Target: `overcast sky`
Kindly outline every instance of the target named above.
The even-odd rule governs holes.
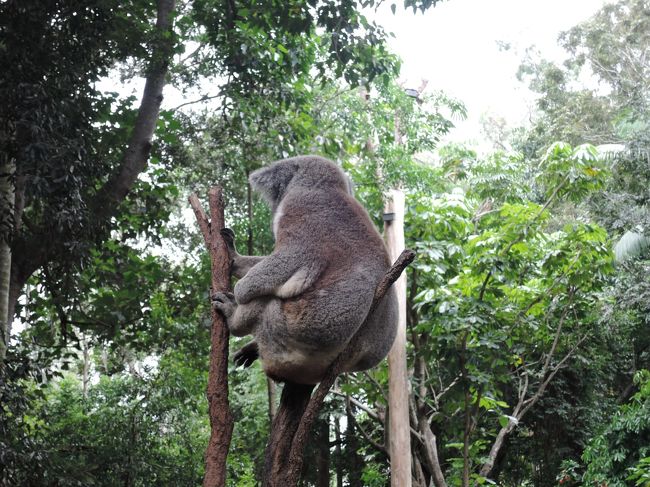
[[[514,127],[525,120],[535,97],[516,78],[516,72],[526,48],[534,44],[546,58],[561,60],[564,56],[556,41],[559,33],[590,17],[607,2],[603,0],[453,0],[443,2],[425,12],[416,14],[398,9],[396,15],[391,14],[390,6],[392,2],[387,0],[378,11],[367,15],[396,36],[388,42],[392,51],[403,59],[402,76],[406,86],[418,87],[421,79],[428,79],[430,89],[440,89],[462,100],[468,108],[468,120],[458,126],[449,138],[453,140],[480,139],[479,118],[486,112],[502,116]],[[507,51],[500,50],[498,41],[510,43],[513,47]]]

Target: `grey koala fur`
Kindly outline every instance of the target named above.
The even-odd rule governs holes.
[[[278,161],[251,174],[249,180],[253,188],[262,195],[272,208],[275,245],[273,252],[264,257],[238,255],[231,230],[221,231],[228,243],[233,275],[239,279],[232,293],[217,293],[212,297],[214,306],[225,316],[231,333],[236,336],[253,335],[256,343],[248,345],[235,359],[247,366],[255,358],[258,351],[265,372],[274,379],[304,384],[315,384],[322,379],[328,367],[354,336],[358,335],[357,345],[346,362],[343,371],[357,371],[369,369],[381,361],[390,350],[395,336],[397,323],[397,297],[392,287],[362,327],[370,308],[376,286],[389,268],[390,261],[382,239],[365,210],[350,193],[349,180],[336,164],[319,156],[303,156]]]

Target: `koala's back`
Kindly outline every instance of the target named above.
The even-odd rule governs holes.
[[[312,286],[300,295],[281,301],[285,329],[279,335],[288,345],[291,354],[265,366],[270,374],[297,382],[318,382],[329,365],[355,334],[359,334],[358,346],[349,357],[345,371],[364,370],[375,365],[386,356],[394,339],[397,320],[397,302],[395,292],[391,289],[362,329],[358,329],[367,316],[376,286],[391,265],[382,239],[365,210],[352,196],[340,189],[315,185],[291,190],[277,207],[274,224],[276,235],[276,249],[304,253],[304,260],[313,261],[320,271],[318,277]]]

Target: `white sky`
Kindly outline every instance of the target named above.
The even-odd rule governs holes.
[[[481,137],[479,119],[483,113],[491,113],[505,118],[510,126],[520,125],[527,117],[535,96],[516,79],[516,71],[528,46],[535,45],[546,59],[564,60],[563,50],[556,44],[559,33],[590,17],[607,2],[603,0],[452,0],[441,3],[422,14],[402,10],[400,1],[394,0],[398,5],[395,16],[390,11],[392,0],[385,1],[377,13],[369,13],[368,16],[396,36],[389,41],[390,49],[403,59],[402,77],[406,87],[418,87],[423,78],[429,81],[428,89],[440,89],[462,100],[468,108],[468,120],[460,124],[447,139],[457,141],[478,141]],[[512,44],[510,51],[501,51],[497,44],[498,40]]]
[[[505,119],[511,128],[525,124],[534,103],[534,94],[515,78],[526,48],[535,45],[545,58],[561,61],[566,56],[556,42],[559,33],[590,17],[607,2],[603,0],[446,0],[422,14],[402,9],[402,0],[385,0],[378,11],[366,10],[366,16],[396,35],[389,39],[389,49],[403,59],[401,79],[406,87],[418,88],[423,79],[429,80],[428,90],[441,90],[464,101],[468,110],[468,120],[459,123],[446,140],[470,143],[476,149],[491,150],[484,144],[479,121],[483,113],[488,113]],[[116,75],[100,82],[100,89],[118,91],[121,95],[134,94],[138,104],[142,91],[143,79],[133,80],[126,85],[120,85]],[[169,108],[200,97],[198,89],[189,90],[185,95],[167,85],[163,106]],[[499,49],[498,41],[511,44],[511,48],[506,51]],[[398,4],[396,14],[392,14],[390,6],[394,2]]]

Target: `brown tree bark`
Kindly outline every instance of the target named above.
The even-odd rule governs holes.
[[[363,487],[363,483],[361,478],[363,466],[362,460],[358,452],[359,448],[359,443],[355,427],[356,421],[351,407],[346,407],[347,421],[347,426],[345,434],[345,438],[346,444],[345,448],[347,464],[349,468],[348,473],[348,477],[349,487]]]
[[[317,470],[316,487],[330,487],[330,446],[329,435],[330,431],[329,424],[329,415],[327,417],[318,421],[317,426],[317,435],[316,439],[317,443]]]
[[[211,332],[211,348],[207,392],[211,430],[211,434],[206,452],[206,469],[203,483],[203,487],[224,487],[226,480],[226,462],[233,431],[233,419],[228,400],[228,357],[229,333],[224,317],[213,308],[211,312],[212,323]],[[210,255],[212,272],[211,285],[212,292],[227,292],[230,287],[230,261],[226,244],[220,234],[220,230],[224,227],[224,206],[221,187],[212,187],[209,192],[210,221],[203,210],[195,194],[190,196],[190,203],[193,209]]]
[[[14,178],[15,166],[14,162],[6,159],[0,166],[0,208],[2,212],[0,218],[0,367],[3,366],[10,338],[11,323],[13,319],[13,313],[10,314],[10,283],[12,255],[10,245],[11,229],[15,224],[11,216],[14,212],[15,198]],[[0,155],[0,158],[9,158],[5,155]]]
[[[336,474],[336,487],[343,487],[343,469],[342,465],[343,461],[341,444],[342,440],[340,428],[340,424],[338,418],[334,418],[335,437],[336,443]]]
[[[297,480],[292,484],[288,482],[286,478],[292,442],[309,401],[314,387],[313,385],[303,385],[286,382],[281,393],[280,404],[273,421],[265,455],[265,470],[263,487],[289,487],[297,484]]]
[[[163,99],[163,91],[169,66],[173,53],[173,38],[172,21],[176,0],[157,0],[157,14],[156,29],[159,33],[158,42],[152,55],[146,78],[143,95],[131,137],[118,171],[109,179],[99,193],[94,209],[101,218],[111,216],[117,207],[124,199],[132,187],[141,172],[145,169],[152,146],[152,138],[158,118],[160,106]]]

